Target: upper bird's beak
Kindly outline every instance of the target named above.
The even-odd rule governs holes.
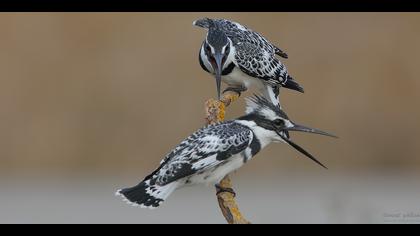
[[[218,100],[220,100],[221,96],[221,78],[222,70],[223,64],[222,66],[223,55],[220,53],[216,53],[214,57],[215,61],[215,65],[213,65],[215,73],[217,90]]]
[[[289,131],[296,131],[310,133],[322,135],[331,137],[335,138],[339,138],[336,136],[323,131],[317,129],[311,128],[301,125],[297,124],[293,124],[293,126],[285,129]]]
[[[312,155],[301,147],[292,141],[281,132],[283,130],[278,130],[277,133],[285,142],[294,148],[298,151],[306,156],[312,160],[326,169],[328,168],[319,161]],[[297,124],[293,124],[293,126],[291,127],[284,128],[283,131],[296,131],[310,133],[322,135],[337,138],[339,138],[336,136],[328,133],[317,129],[311,128],[301,125]]]

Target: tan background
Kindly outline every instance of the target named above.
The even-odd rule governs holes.
[[[0,172],[5,184],[36,179],[54,179],[86,181],[90,179],[111,179],[121,187],[135,183],[156,167],[162,157],[184,138],[204,123],[203,102],[216,94],[214,79],[200,68],[198,61],[198,51],[205,34],[203,29],[192,26],[192,21],[203,16],[228,18],[239,22],[261,33],[289,54],[289,59],[284,61],[290,73],[306,90],[305,95],[283,89],[281,98],[288,115],[297,122],[332,132],[341,137],[337,140],[305,134],[293,134],[295,141],[305,147],[329,167],[330,171],[326,172],[284,144],[271,145],[238,173],[237,180],[262,179],[287,173],[293,176],[324,176],[332,175],[353,177],[365,173],[376,173],[380,176],[395,173],[399,176],[409,173],[416,174],[420,168],[420,144],[418,140],[420,129],[419,57],[420,53],[420,14],[409,13],[206,13],[9,13],[0,15]],[[243,114],[245,104],[241,101],[233,105],[227,116],[233,118]]]

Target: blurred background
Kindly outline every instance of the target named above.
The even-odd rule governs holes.
[[[256,223],[420,223],[420,142],[420,78],[420,14],[412,13],[126,13],[1,13],[0,22],[0,223],[224,223],[212,187],[197,186],[176,191],[160,209],[152,211],[129,206],[113,195],[116,189],[134,185],[155,168],[164,155],[183,139],[204,124],[204,102],[216,95],[214,79],[200,68],[198,61],[198,51],[206,32],[202,29],[191,25],[194,20],[205,16],[231,19],[259,32],[288,53],[289,59],[283,61],[291,74],[306,90],[305,95],[282,89],[281,98],[286,112],[295,121],[334,133],[339,136],[338,140],[306,134],[292,134],[293,139],[307,149],[330,168],[326,171],[284,144],[272,144],[232,176],[241,209],[248,219]],[[228,119],[244,114],[243,99],[228,108]]]

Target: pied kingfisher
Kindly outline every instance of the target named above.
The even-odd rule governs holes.
[[[217,95],[220,100],[220,91],[221,81],[225,82],[229,86],[227,90],[233,90],[239,93],[246,90],[252,86],[257,88],[262,94],[274,104],[280,106],[279,98],[279,87],[283,87],[295,90],[304,93],[303,88],[289,75],[285,66],[276,56],[277,55],[287,59],[287,54],[256,32],[238,23],[223,19],[215,19],[203,18],[193,22],[193,25],[208,29],[207,35],[201,47],[199,54],[199,61],[202,68],[216,77]]]
[[[229,173],[239,168],[253,157],[262,149],[272,142],[285,142],[320,165],[326,168],[308,152],[290,140],[285,131],[299,131],[336,137],[325,132],[299,125],[291,121],[281,109],[263,97],[257,95],[247,99],[246,115],[234,120],[216,123],[200,129],[183,141],[164,158],[157,169],[136,186],[116,191],[116,195],[122,196],[124,200],[133,205],[152,209],[157,207],[175,190],[186,185],[201,184],[214,184],[222,190],[217,184]]]

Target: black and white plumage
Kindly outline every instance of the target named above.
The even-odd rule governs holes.
[[[278,97],[280,87],[284,87],[303,92],[303,88],[290,76],[284,64],[275,56],[277,55],[284,58],[288,57],[286,53],[256,32],[236,22],[223,19],[215,19],[203,18],[193,22],[192,24],[209,30],[200,49],[199,58],[200,65],[206,71],[215,75],[216,79],[218,95],[220,99],[220,81],[225,82],[231,89],[243,91],[251,87],[255,87],[268,99],[275,105],[280,105]]]
[[[291,141],[286,132],[295,131],[307,132],[331,136],[325,132],[309,128],[293,123],[281,109],[264,98],[259,96],[247,99],[247,114],[237,119],[206,126],[200,129],[183,141],[164,158],[157,169],[136,186],[119,190],[116,194],[121,196],[128,202],[134,205],[149,208],[156,208],[175,190],[186,185],[201,184],[216,184],[229,173],[239,168],[245,163],[251,159],[263,148],[272,142],[284,142],[292,146],[305,155],[323,166],[313,156]]]

